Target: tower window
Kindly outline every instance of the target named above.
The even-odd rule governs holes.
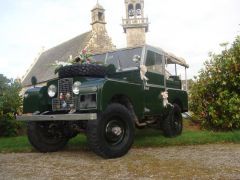
[[[128,12],[130,17],[133,16],[134,16],[134,9],[133,4],[129,4],[128,7]]]
[[[98,19],[99,21],[103,21],[104,20],[103,17],[104,16],[102,12],[98,12]]]
[[[136,3],[136,12],[137,16],[140,16],[142,13],[141,6],[142,5],[138,3],[137,5]]]

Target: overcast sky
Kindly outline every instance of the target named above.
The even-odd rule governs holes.
[[[85,32],[90,30],[91,15],[90,11],[96,3],[96,0],[0,0],[0,73],[10,78],[22,77],[31,64],[41,51],[42,47],[46,50],[74,37]],[[216,52],[220,51],[219,44],[223,42],[232,42],[236,36],[240,34],[240,0],[145,0],[145,16],[149,18],[150,24],[149,28],[150,30],[147,34],[147,43],[171,52],[186,59],[190,66],[189,73],[190,77],[196,76],[203,63],[207,58],[209,51]],[[106,9],[107,30],[117,48],[121,48],[126,46],[125,35],[121,26],[120,27],[122,17],[125,17],[124,0],[99,0],[100,4]]]

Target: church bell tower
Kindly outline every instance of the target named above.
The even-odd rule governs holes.
[[[116,48],[116,46],[112,43],[112,39],[109,36],[107,32],[106,26],[105,13],[105,9],[97,2],[97,3],[91,11],[92,17],[92,21],[91,26],[92,24],[92,30],[91,37],[86,47],[94,53],[100,53],[115,50]]]
[[[93,30],[97,31],[98,30],[104,30],[105,28],[106,23],[105,20],[105,9],[97,2],[96,6],[92,9],[92,23],[91,23]]]
[[[145,18],[144,15],[144,0],[125,0],[126,12],[126,19],[124,19],[122,20],[122,24],[124,31],[125,34],[126,32],[127,43],[127,47],[133,47],[137,46],[144,45],[146,41],[146,32],[148,32],[149,23],[148,22],[148,18]]]

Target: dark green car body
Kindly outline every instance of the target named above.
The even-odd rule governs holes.
[[[121,68],[117,67],[117,71],[104,77],[74,77],[62,79],[57,79],[51,80],[43,87],[32,88],[26,91],[24,96],[23,111],[24,114],[33,114],[37,115],[42,114],[64,114],[64,113],[68,114],[72,107],[75,110],[74,114],[89,113],[94,113],[98,114],[104,112],[108,105],[117,100],[125,98],[132,104],[135,114],[139,120],[145,119],[147,117],[152,117],[161,116],[164,108],[163,99],[161,93],[167,91],[168,93],[168,102],[172,104],[178,104],[182,112],[188,112],[188,96],[186,91],[182,89],[182,82],[178,76],[172,76],[166,77],[165,67],[167,63],[168,58],[171,64],[179,64],[187,68],[187,65],[180,61],[178,62],[175,57],[171,57],[161,50],[150,46],[138,47],[138,53],[134,52],[126,59],[121,61],[132,61],[132,55],[138,55],[141,59],[140,64],[145,65],[148,67],[152,66],[156,64],[163,67],[161,71],[157,71],[151,68],[149,68],[145,75],[149,80],[142,80],[140,73],[141,70],[139,65]],[[70,91],[72,101],[70,102],[71,106],[67,109],[62,109],[60,99],[60,86],[62,81],[67,82],[69,86],[72,86],[76,81],[81,82],[80,90],[78,96],[71,92]],[[55,97],[49,97],[48,93],[48,89],[51,84],[58,88]],[[84,99],[88,98],[89,97],[91,102],[84,105]],[[110,56],[106,52],[104,57]],[[88,104],[93,104],[89,108]],[[127,49],[130,51],[136,49]],[[124,53],[125,49],[120,51]],[[158,57],[162,59],[157,60]]]

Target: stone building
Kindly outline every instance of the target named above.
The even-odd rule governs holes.
[[[58,76],[54,72],[54,67],[50,66],[52,64],[56,61],[63,61],[63,62],[68,60],[70,56],[75,57],[78,55],[81,50],[86,48],[94,53],[99,53],[108,51],[116,49],[116,46],[112,42],[111,38],[109,37],[106,28],[105,13],[104,9],[98,2],[91,12],[92,14],[92,30],[88,32],[84,33],[50,49],[42,53],[39,57],[33,64],[23,78],[22,83],[25,88],[31,86],[31,79],[34,75],[37,78],[38,84],[45,84],[48,80],[56,78]]]
[[[145,18],[144,15],[144,0],[125,0],[126,14],[126,18],[122,20],[122,24],[124,31],[126,34],[127,43],[127,47],[132,47],[142,45],[144,45],[146,41],[146,32],[148,32],[149,23],[148,22],[148,18]]]

